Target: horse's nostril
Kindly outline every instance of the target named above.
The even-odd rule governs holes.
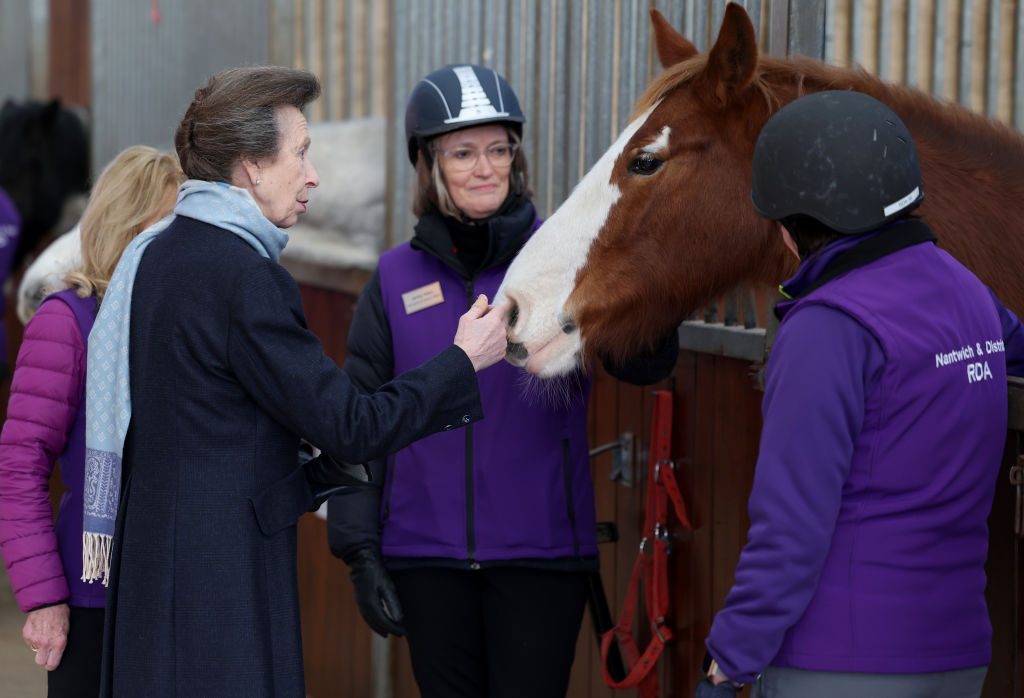
[[[515,327],[519,317],[519,311],[518,304],[513,301],[509,310],[508,317],[508,323],[510,327]]]
[[[511,361],[525,361],[529,355],[524,344],[508,341],[506,349],[506,358]]]

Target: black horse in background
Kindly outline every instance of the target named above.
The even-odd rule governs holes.
[[[22,219],[22,227],[13,265],[16,270],[23,261],[49,234],[64,232],[55,228],[61,219],[65,204],[74,195],[87,193],[90,179],[89,139],[85,123],[73,109],[63,106],[58,99],[47,102],[28,101],[18,104],[9,98],[0,109],[0,186],[12,200]]]

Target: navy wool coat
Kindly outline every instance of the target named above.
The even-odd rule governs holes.
[[[145,250],[135,281],[131,307],[130,360],[132,415],[124,452],[122,487],[107,603],[102,696],[304,697],[304,686],[296,566],[296,523],[313,498],[296,456],[299,436],[345,461],[361,462],[390,453],[427,434],[474,422],[482,417],[475,373],[466,354],[455,346],[367,396],[359,393],[307,329],[296,283],[280,265],[263,257],[231,232],[180,216]]]

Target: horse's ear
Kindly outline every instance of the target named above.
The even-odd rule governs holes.
[[[742,6],[731,1],[726,7],[721,27],[715,43],[709,53],[705,75],[712,87],[718,100],[723,104],[728,103],[736,95],[743,91],[751,82],[758,60],[757,38],[752,23]]]
[[[698,50],[694,45],[675,30],[661,13],[655,9],[650,9],[650,15],[653,26],[655,38],[655,44],[659,58],[663,68],[667,68],[691,57],[697,54]]]

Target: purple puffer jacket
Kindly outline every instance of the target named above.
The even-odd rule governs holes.
[[[66,302],[91,303],[73,297],[64,302],[49,300],[43,303],[26,327],[12,382],[7,418],[0,436],[0,551],[19,606],[24,612],[67,600],[74,606],[103,607],[105,588],[99,584],[87,585],[79,580],[81,567],[81,510],[83,471],[82,448],[74,448],[74,431],[82,411],[86,362],[86,344],[75,313]],[[61,457],[62,477],[69,490],[61,504],[61,511],[55,527],[48,491],[51,473],[56,460]],[[84,444],[84,432],[78,435]]]

